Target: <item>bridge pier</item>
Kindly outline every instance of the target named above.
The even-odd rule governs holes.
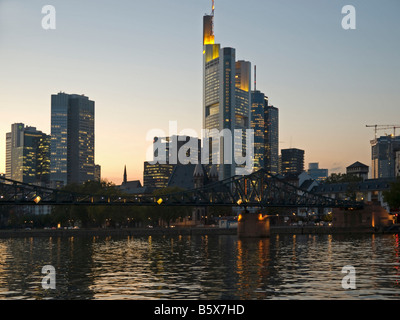
[[[264,216],[260,214],[256,213],[247,213],[239,214],[238,221],[238,236],[241,238],[248,238],[250,237],[257,238],[270,237],[270,220],[268,216]]]

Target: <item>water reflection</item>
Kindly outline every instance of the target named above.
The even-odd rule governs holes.
[[[77,237],[61,238],[33,238],[0,240],[0,298],[13,299],[294,299],[397,299],[400,293],[399,282],[399,235],[368,235],[360,236],[338,235],[278,235],[265,239],[239,239],[235,236],[219,236],[133,237],[119,238],[105,237],[81,238]],[[41,267],[50,264],[56,268],[56,290],[45,290],[41,288]],[[345,290],[340,286],[344,275],[340,272],[345,264],[356,267],[357,290]]]

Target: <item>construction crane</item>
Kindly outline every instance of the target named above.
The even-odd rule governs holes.
[[[366,125],[366,127],[373,127],[375,132],[375,140],[377,137],[377,131],[380,130],[384,130],[393,129],[393,135],[396,136],[396,129],[399,128],[400,128],[400,125],[380,125],[374,124],[376,125]]]

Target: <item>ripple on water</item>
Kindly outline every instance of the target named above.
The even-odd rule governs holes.
[[[347,299],[398,299],[400,295],[400,263],[398,238],[391,235],[332,236],[328,235],[282,235],[268,239],[248,239],[238,240],[236,236],[211,236],[128,238],[98,238],[49,239],[41,238],[0,240],[0,299],[128,299],[137,300],[160,299]],[[41,267],[46,264],[54,265],[57,275],[57,289],[52,292],[41,289]],[[340,285],[344,275],[342,269],[346,264],[356,267],[356,289],[346,290]]]

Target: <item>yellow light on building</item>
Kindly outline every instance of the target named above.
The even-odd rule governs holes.
[[[240,213],[238,216],[238,221],[241,221],[243,217],[242,216]]]
[[[163,201],[162,198],[161,198],[157,200],[157,202],[160,206]]]
[[[237,202],[238,205],[241,205],[243,201],[241,200],[243,199],[239,199]]]
[[[34,201],[37,205],[41,200],[41,197],[40,196],[36,196],[34,200]]]

